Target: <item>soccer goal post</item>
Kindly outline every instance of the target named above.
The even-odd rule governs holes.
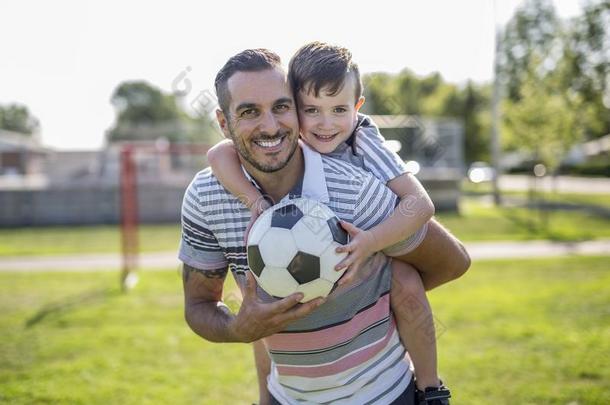
[[[120,281],[122,290],[127,291],[133,288],[138,282],[138,270],[140,262],[140,243],[139,228],[142,221],[141,214],[142,201],[140,199],[143,184],[150,188],[158,187],[160,192],[168,186],[172,186],[174,190],[179,186],[183,191],[196,172],[203,169],[207,165],[205,157],[210,145],[197,143],[170,143],[164,140],[155,142],[145,141],[121,143],[119,147],[120,176],[119,183],[120,231],[121,235],[121,268]],[[154,216],[155,204],[162,202],[153,201],[146,201],[149,217]],[[175,217],[179,217],[180,207],[180,201],[173,201],[171,207],[175,212]]]

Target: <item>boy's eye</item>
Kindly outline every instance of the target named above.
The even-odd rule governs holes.
[[[308,114],[314,114],[318,112],[317,108],[309,107],[304,109],[304,112]]]
[[[343,113],[347,111],[346,108],[342,107],[336,107],[334,110],[335,113]]]

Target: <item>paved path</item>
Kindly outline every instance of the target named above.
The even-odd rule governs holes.
[[[81,271],[85,270],[108,271],[115,271],[122,267],[121,256],[118,254],[81,254],[77,255],[63,255],[0,257],[0,271]],[[177,252],[159,252],[155,253],[144,253],[139,258],[139,266],[146,269],[157,270],[178,269],[180,264],[177,258]]]
[[[530,241],[483,242],[471,243],[466,244],[466,247],[473,260],[495,259],[516,258],[553,257],[569,255],[610,255],[610,239],[599,240],[580,242],[554,242],[542,240]]]
[[[520,241],[467,243],[466,246],[473,260],[517,258],[550,257],[569,255],[610,255],[610,239],[581,242]],[[0,271],[21,271],[30,272],[53,271],[81,271],[85,270],[108,271],[117,271],[121,266],[121,257],[117,254],[84,254],[80,255],[43,256],[31,257],[6,257],[0,258]],[[179,269],[180,265],[175,252],[160,252],[141,254],[139,261],[140,266],[147,270],[156,270]]]

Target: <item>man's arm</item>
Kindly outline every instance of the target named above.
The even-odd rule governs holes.
[[[283,330],[288,324],[308,314],[325,301],[319,298],[298,306],[299,302],[303,297],[302,293],[295,293],[283,299],[270,303],[265,303],[259,300],[256,293],[256,283],[253,276],[247,271],[247,283],[244,293],[243,301],[238,313],[234,315],[222,301],[223,284],[227,273],[227,268],[212,270],[200,270],[185,264],[183,271],[183,285],[185,297],[185,318],[187,323],[195,333],[207,340],[214,342],[242,342],[247,343],[255,341]]]
[[[201,337],[212,342],[234,342],[238,341],[236,337],[231,331],[230,325],[234,316],[222,301],[223,285],[228,271],[227,267],[214,270],[200,270],[185,264],[183,268],[183,284],[185,299],[185,319],[190,328]]]
[[[414,250],[402,256],[396,257],[396,259],[409,263],[416,267],[419,271],[426,289],[429,290],[462,276],[469,269],[471,262],[470,257],[461,242],[439,223],[434,219],[429,222],[427,233],[421,244]]]

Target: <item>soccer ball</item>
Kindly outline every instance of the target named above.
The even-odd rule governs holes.
[[[305,302],[317,297],[327,297],[344,271],[335,271],[334,267],[348,254],[334,252],[337,247],[348,243],[348,235],[339,224],[339,220],[330,208],[314,200],[299,198],[280,203],[263,212],[253,225],[249,234],[247,244],[248,265],[261,288],[272,296],[282,298],[296,292],[302,292],[304,296],[301,302]]]

